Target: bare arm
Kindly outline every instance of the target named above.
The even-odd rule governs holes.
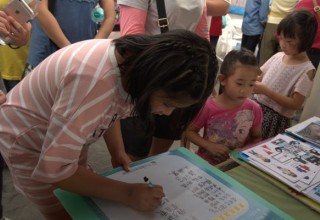
[[[259,94],[263,94],[267,96],[276,102],[280,105],[286,108],[297,110],[302,106],[305,99],[305,97],[300,94],[296,92],[291,96],[285,96],[276,92],[272,90],[262,83],[258,81],[256,81],[254,91],[254,93]]]
[[[104,139],[107,145],[109,151],[111,155],[111,158],[113,167],[121,166],[122,165],[127,172],[129,169],[129,164],[131,161],[127,154],[126,154],[122,137],[121,129],[120,124],[120,120],[116,120],[118,121],[115,121],[111,128],[110,128],[106,131],[104,135]]]
[[[257,128],[251,129],[249,136],[244,145],[244,146],[248,146],[259,142],[262,140],[262,131],[260,126],[259,128]]]
[[[189,125],[185,133],[186,136],[192,143],[205,149],[213,155],[217,156],[218,157],[222,160],[224,160],[228,158],[228,154],[230,151],[231,150],[227,147],[223,145],[214,143],[201,137],[199,133],[199,129],[193,126],[194,125]]]
[[[114,0],[103,0],[101,1],[100,2],[102,9],[103,7],[105,17],[104,21],[103,21],[99,30],[95,38],[98,39],[108,38],[113,29],[115,21],[115,16],[116,16],[114,8],[115,8],[114,4]]]
[[[147,12],[133,7],[122,5],[120,5],[120,12],[121,10],[120,17],[120,27],[121,36],[132,34],[144,34],[145,32],[145,25],[147,16]]]
[[[45,32],[54,43],[60,48],[62,48],[71,44],[70,42],[64,34],[61,28],[56,19],[50,11],[49,12],[48,5],[48,0],[43,0],[39,3],[37,19]]]
[[[210,16],[222,16],[227,14],[230,4],[224,0],[206,0],[207,10],[207,15]]]
[[[145,211],[150,211],[156,208],[161,205],[161,201],[164,196],[163,190],[161,186],[148,187],[148,185],[144,183],[130,184],[107,178],[94,173],[81,166],[79,166],[75,173],[67,179],[54,183],[53,185],[62,189],[83,195],[112,201],[119,202],[138,210]]]
[[[196,33],[201,36],[209,40],[210,40],[208,24],[207,19],[207,10],[205,6],[203,12],[203,13],[195,30],[195,34]]]

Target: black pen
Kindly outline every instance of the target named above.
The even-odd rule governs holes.
[[[147,183],[149,187],[153,187],[153,185],[151,181],[146,177],[144,177],[145,184],[146,183]]]

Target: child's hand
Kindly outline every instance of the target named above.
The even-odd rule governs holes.
[[[258,81],[256,81],[254,86],[253,93],[258,94],[265,94],[265,92],[268,88],[262,83]]]
[[[0,90],[0,105],[4,103],[6,100],[6,96],[4,92]]]
[[[142,184],[130,184],[128,194],[128,198],[127,205],[137,210],[142,211],[151,211],[157,208],[161,205],[162,201],[162,199],[165,195],[161,186],[157,185],[151,186],[153,187],[147,186],[149,185],[144,183]]]
[[[213,144],[215,145],[211,147],[209,151],[210,152],[212,157],[213,157],[215,161],[220,162],[224,161],[229,158],[229,154],[231,151],[229,148],[221,144]]]

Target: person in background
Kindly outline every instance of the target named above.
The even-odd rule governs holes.
[[[28,42],[30,34],[31,27],[29,23],[21,24],[12,17],[7,15],[4,11],[0,10],[0,35],[4,36],[3,40],[7,45],[0,46],[0,71],[1,75],[4,79],[4,85],[6,90],[9,91],[18,83],[21,77],[23,70],[25,64],[22,62],[25,62],[26,58],[27,47],[25,46]],[[0,156],[0,219],[9,219],[3,216],[2,196],[3,184],[3,176],[4,162],[1,154]],[[0,105],[6,101],[6,96],[3,91],[0,91]],[[0,0],[0,8],[3,8],[10,1],[6,1]]]
[[[229,7],[231,3],[231,0],[206,0],[207,11],[207,15],[210,16],[222,16],[227,14],[228,12]],[[210,18],[209,20],[211,20]],[[210,28],[210,25],[209,26]]]
[[[306,9],[308,10],[315,15],[316,19],[317,19],[318,29],[316,36],[312,45],[310,49],[307,50],[307,54],[310,60],[316,69],[318,68],[320,57],[320,6],[319,8],[320,1],[318,0],[300,0],[295,9],[297,10],[302,9]],[[315,7],[318,6],[318,12],[315,11]],[[316,6],[315,4],[316,2]]]
[[[167,151],[171,146],[174,140],[179,140],[181,135],[180,128],[174,126],[171,122],[182,110],[176,110],[170,117],[163,115],[155,115],[155,131],[148,133],[144,123],[137,117],[130,117],[120,121],[118,127],[116,124],[114,129],[121,129],[123,144],[121,148],[118,145],[108,144],[114,166],[122,165],[128,169],[128,163],[132,160],[138,160],[146,157],[152,155]],[[120,31],[122,36],[132,34],[140,34],[144,33],[150,35],[160,34],[160,28],[158,25],[158,14],[156,0],[140,0],[135,2],[127,0],[118,0],[117,2],[120,6]],[[169,25],[169,30],[184,29],[195,32],[200,36],[209,40],[209,36],[207,20],[206,5],[206,0],[192,0],[187,2],[182,0],[173,1],[165,0],[164,2]],[[120,140],[116,142],[121,143]]]
[[[228,159],[228,155],[233,149],[256,143],[261,141],[262,110],[258,104],[249,98],[252,94],[255,82],[260,72],[256,59],[253,53],[245,48],[238,50],[233,50],[228,53],[222,63],[218,77],[221,86],[223,86],[223,92],[215,97],[210,97],[198,115],[188,127],[185,133],[187,138],[194,144],[199,147],[196,153],[211,164],[216,165]],[[199,131],[204,128],[203,138],[200,136]]]
[[[11,20],[11,29],[3,28],[2,30],[5,37],[4,40],[8,42],[8,46],[0,46],[0,71],[1,77],[5,86],[6,92],[8,92],[21,80],[24,68],[25,67],[28,54],[28,50],[29,46],[28,43],[31,27],[30,23],[21,24],[16,21]],[[9,3],[9,0],[0,0],[0,9],[4,7]],[[8,18],[4,11],[0,10],[0,18],[6,21]],[[1,25],[5,25],[2,22]],[[9,19],[14,19],[13,17]]]
[[[211,20],[210,29],[210,42],[212,46],[216,48],[220,35],[222,35],[222,31],[223,25],[222,16],[212,16]]]
[[[0,35],[3,36],[3,41],[8,45],[0,45],[0,71],[1,75],[4,79],[4,84],[5,88],[8,92],[20,81],[21,77],[24,67],[26,59],[28,46],[25,46],[28,42],[30,35],[31,26],[30,23],[21,24],[12,17],[8,15],[2,10],[0,10]],[[5,165],[1,154],[0,156],[0,219],[7,220],[3,213],[2,199],[3,181],[3,170]],[[6,96],[4,92],[0,89],[0,106],[6,101]],[[3,8],[10,1],[4,0],[0,0],[0,8]]]
[[[140,211],[152,211],[161,205],[164,194],[162,187],[158,185],[151,187],[144,183],[126,183],[101,176],[87,168],[88,147],[103,136],[107,144],[119,140],[120,133],[115,133],[112,128],[117,120],[133,115],[139,116],[151,130],[154,125],[153,114],[170,115],[176,108],[193,109],[197,106],[193,114],[188,115],[180,122],[184,127],[189,123],[211,93],[217,70],[217,62],[210,44],[207,40],[189,31],[177,30],[160,35],[129,35],[114,40],[108,39],[95,39],[78,42],[57,51],[42,62],[9,93],[6,102],[0,106],[0,150],[13,178],[15,187],[20,192],[39,209],[46,219],[70,219],[70,217],[53,193],[58,188],[87,196],[118,202]]]
[[[264,30],[267,21],[269,10],[269,1],[267,0],[249,0],[251,1],[247,1],[243,18],[242,27],[242,36],[241,47],[246,48],[252,51],[253,52],[255,52],[257,46],[261,39],[261,36]]]
[[[254,99],[261,105],[263,112],[262,136],[263,140],[284,132],[286,128],[291,127],[291,120],[295,114],[302,106],[305,100],[310,94],[312,87],[315,74],[315,69],[308,57],[306,51],[311,48],[312,44],[317,33],[318,24],[315,16],[309,10],[297,10],[287,15],[279,24],[276,32],[282,52],[277,53],[273,56],[261,67],[262,73],[261,77],[257,81],[254,90]]]
[[[299,0],[272,0],[266,26],[265,27],[262,38],[260,46],[259,57],[259,65],[261,66],[272,56],[277,53],[280,49],[278,41],[276,38],[276,34],[277,27],[280,21],[289,13],[293,11]]]
[[[211,44],[216,47],[219,37],[222,33],[223,24],[222,17],[228,13],[229,5],[230,7],[231,0],[206,0],[208,20],[209,33],[210,39]]]
[[[126,0],[119,0],[117,1],[120,6],[120,20],[121,34],[122,36],[130,34],[144,33],[152,35],[160,33],[160,29],[158,25],[158,13],[156,4],[156,0],[141,0],[134,2]],[[184,0],[171,1],[165,0],[165,6],[166,14],[168,18],[169,30],[182,29],[187,29],[194,32],[207,39],[209,39],[208,28],[206,17],[207,16],[206,5],[206,0],[195,0],[189,1],[187,5]],[[136,19],[131,19],[134,17]]]
[[[29,54],[24,75],[26,75],[35,67],[47,57],[54,52],[59,49],[79,41],[96,38],[97,39],[108,38],[114,27],[115,17],[114,0],[88,0],[84,1],[74,0],[42,0],[39,5],[37,18],[32,23],[33,28],[32,29]],[[91,13],[99,3],[104,11],[105,20],[102,22],[98,32],[98,24],[91,20]]]

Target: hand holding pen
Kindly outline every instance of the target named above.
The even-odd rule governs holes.
[[[127,204],[135,209],[142,211],[151,211],[161,206],[162,202],[162,199],[165,195],[162,186],[153,184],[152,183],[147,177],[143,178],[145,183],[141,183],[129,184],[130,186],[129,191],[126,193],[128,196]]]
[[[153,187],[153,185],[151,181],[146,177],[144,177],[145,184],[146,182],[148,185],[148,187]]]

